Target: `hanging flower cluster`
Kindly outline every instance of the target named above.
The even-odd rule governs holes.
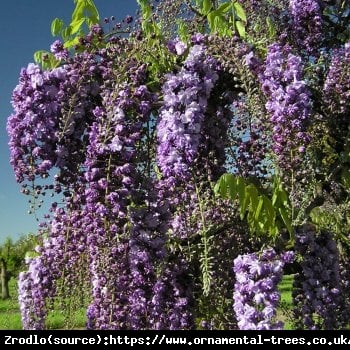
[[[336,243],[330,232],[321,232],[318,236],[311,227],[304,227],[297,230],[295,250],[302,258],[301,265],[302,271],[295,276],[294,289],[293,287],[294,315],[299,327],[309,329],[338,329],[339,325],[338,321],[338,317],[341,313],[339,309],[341,302],[341,293],[339,263],[339,257]]]
[[[322,10],[320,5],[321,1],[317,0],[290,0],[289,5],[289,9],[291,17],[291,21],[290,25],[293,37],[293,39],[298,47],[303,51],[304,49],[309,54],[315,55],[322,43],[323,35],[323,29]]]
[[[31,329],[43,329],[46,316],[46,300],[56,294],[56,286],[55,282],[59,276],[66,275],[68,280],[74,273],[69,274],[81,253],[85,251],[85,239],[82,235],[81,229],[75,232],[74,228],[81,227],[80,214],[79,209],[72,213],[72,206],[76,206],[77,197],[71,197],[77,187],[75,181],[79,180],[80,172],[77,165],[83,156],[82,137],[84,127],[89,120],[88,109],[97,92],[96,83],[90,81],[86,66],[81,64],[80,55],[78,60],[70,65],[44,72],[37,66],[30,64],[26,70],[22,70],[20,81],[13,94],[14,114],[9,118],[7,129],[10,136],[11,162],[17,175],[17,180],[22,183],[24,193],[33,195],[34,203],[39,203],[39,196],[44,197],[47,191],[58,194],[63,191],[67,209],[59,208],[56,202],[52,203],[51,211],[53,215],[52,221],[41,225],[45,233],[50,229],[50,236],[43,239],[43,246],[38,248],[39,256],[28,260],[27,284],[22,278],[20,290],[25,294],[31,296],[22,300],[23,309],[28,309],[23,318],[24,324]],[[46,179],[54,167],[60,169],[60,174],[55,177],[55,184],[49,185],[33,185],[36,178]],[[72,105],[69,97],[72,93],[78,100]],[[88,65],[92,55],[82,54]],[[65,108],[69,108],[69,112],[65,114]]]
[[[200,147],[204,147],[203,132],[209,98],[218,76],[216,72],[218,67],[216,61],[206,54],[205,45],[197,43],[191,48],[182,68],[177,74],[168,75],[163,87],[164,103],[160,113],[160,118],[157,128],[157,136],[158,140],[157,155],[158,164],[163,176],[160,185],[160,198],[166,199],[175,212],[169,219],[169,227],[172,231],[173,236],[182,239],[188,238],[193,233],[200,230],[200,226],[190,227],[189,222],[190,218],[195,216],[198,211],[199,199],[195,191],[194,178],[197,174],[193,173],[191,169],[196,169],[197,162],[202,164],[200,156]],[[174,267],[168,266],[163,272],[162,279],[156,287],[157,299],[162,298],[163,308],[169,310],[162,323],[158,322],[160,328],[178,329],[185,328],[189,329],[194,327],[193,305],[194,307],[193,285],[189,284],[188,276],[190,272],[189,264],[179,251],[178,256],[172,256]],[[174,47],[182,48],[183,46],[176,40]],[[177,49],[176,54],[182,54],[183,50]],[[176,193],[181,187],[181,194]],[[161,290],[163,294],[161,298],[159,294]],[[161,302],[157,300],[156,305]]]
[[[198,156],[198,150],[200,146],[201,138],[201,133],[210,94],[218,77],[216,72],[217,64],[212,58],[207,57],[204,45],[194,45],[191,49],[182,69],[178,74],[168,75],[165,83],[163,87],[164,99],[164,106],[160,113],[160,120],[157,127],[158,146],[157,151],[157,158],[160,169],[165,177],[174,177],[186,180],[191,178],[190,167]]]
[[[90,185],[85,192],[86,197],[85,216],[86,226],[88,230],[88,241],[93,290],[93,303],[89,306],[88,317],[89,327],[101,329],[135,329],[144,328],[147,313],[146,290],[151,287],[146,285],[147,275],[143,274],[144,270],[151,274],[153,260],[148,255],[147,249],[142,248],[142,242],[146,245],[151,237],[147,238],[148,232],[140,229],[140,217],[129,230],[127,217],[131,215],[131,226],[141,213],[137,211],[130,213],[130,205],[137,200],[138,172],[135,166],[137,154],[136,150],[137,144],[141,140],[143,123],[147,121],[153,97],[146,86],[141,85],[141,81],[144,77],[144,67],[136,68],[131,81],[128,85],[103,89],[101,106],[97,107],[94,112],[96,119],[91,128],[85,164],[85,176]]]
[[[309,214],[301,204],[309,200],[327,159],[317,150],[324,145],[313,137],[321,121],[335,141],[334,150],[346,192],[346,173],[342,167],[347,162],[345,146],[348,131],[349,45],[338,35],[335,47],[323,49],[323,16],[331,28],[331,14],[335,7],[317,0],[254,1],[231,2],[193,11],[193,7],[179,0],[164,0],[158,10],[153,8],[156,2],[140,2],[143,14],[131,29],[132,17],[112,25],[106,34],[100,25],[93,25],[85,37],[80,36],[75,47],[57,40],[52,44],[50,57],[56,66],[46,71],[32,63],[22,70],[12,101],[14,110],[7,123],[12,167],[24,193],[31,196],[31,211],[36,209],[47,194],[53,196],[50,211],[41,225],[42,244],[28,261],[28,271],[19,275],[19,299],[24,329],[45,329],[49,312],[59,299],[61,308],[70,308],[74,297],[79,296],[87,309],[87,328],[108,330],[127,329],[281,329],[284,325],[275,318],[280,298],[277,286],[281,280],[285,265],[293,261],[294,253],[290,251],[279,254],[272,248],[263,249],[272,237],[256,237],[250,214],[246,216],[245,203],[254,209],[262,228],[268,220],[274,226],[273,235],[299,220],[309,220]],[[302,328],[317,329],[342,328],[349,319],[349,298],[345,298],[349,268],[346,261],[339,262],[338,251],[331,233],[299,229],[296,233],[296,252],[300,259],[300,273],[296,276],[294,293],[296,323]],[[227,170],[244,178],[232,177],[227,197],[219,199],[215,184]],[[269,173],[283,178],[277,182],[292,190],[288,199],[284,188],[273,188],[273,199],[269,200],[271,186]],[[177,21],[181,40],[171,33],[174,21],[157,17],[167,16],[172,10],[184,21]],[[305,175],[308,167],[313,181],[306,186]],[[219,22],[220,31],[234,34],[229,36],[215,34]],[[308,166],[314,159],[321,166],[315,170]],[[325,176],[333,181],[338,169]],[[189,34],[208,29],[212,34]],[[288,30],[280,26],[288,16]],[[286,243],[283,232],[280,237],[281,248]],[[115,21],[111,18],[104,20],[106,27]],[[233,28],[231,12],[237,15]],[[197,2],[195,7],[206,6],[206,2]],[[257,21],[250,24],[259,9]],[[289,219],[289,202],[293,207]],[[314,84],[322,81],[321,89]],[[196,16],[207,11],[208,16]],[[163,33],[157,22],[163,23]],[[261,45],[271,43],[266,50]]]
[[[234,291],[234,311],[236,315],[239,329],[244,330],[256,330],[279,329],[283,329],[283,323],[279,322],[273,323],[273,319],[276,315],[276,311],[280,300],[280,296],[277,287],[282,278],[284,265],[293,262],[294,256],[292,251],[285,252],[279,256],[273,248],[267,248],[259,255],[255,253],[240,255],[234,260],[234,269],[236,280]]]
[[[350,260],[347,249],[340,258],[340,265],[339,269],[340,273],[340,283],[342,299],[339,312],[339,321],[341,325],[347,326],[350,315],[350,296],[348,292],[350,287]]]
[[[19,83],[13,93],[13,102],[14,114],[8,118],[7,130],[10,137],[11,164],[13,165],[17,181],[22,182],[25,180],[32,181],[37,176],[47,176],[49,171],[55,164],[56,156],[55,151],[55,147],[57,140],[56,128],[59,121],[60,109],[58,98],[58,94],[60,86],[67,77],[67,71],[63,68],[58,68],[48,72],[44,72],[36,65],[30,63],[26,69],[22,69]]]
[[[323,89],[325,108],[333,115],[347,117],[350,111],[349,103],[348,102],[350,95],[349,89],[350,83],[350,41],[345,46],[335,51],[332,56],[332,60]]]
[[[266,58],[264,71],[260,75],[260,80],[263,91],[267,97],[266,108],[270,116],[273,143],[272,148],[278,159],[278,164],[282,169],[289,170],[293,169],[297,170],[306,147],[310,141],[310,135],[307,133],[306,128],[309,121],[311,110],[311,102],[309,90],[303,78],[303,65],[300,57],[292,54],[290,46],[283,46],[276,43],[269,46],[268,53]]]

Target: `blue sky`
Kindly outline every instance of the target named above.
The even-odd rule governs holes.
[[[49,46],[54,40],[50,32],[50,24],[55,17],[61,18],[68,24],[74,7],[74,0],[8,0],[1,2],[0,19],[0,138],[0,243],[9,236],[15,239],[21,235],[37,231],[37,223],[33,215],[28,214],[28,198],[19,192],[20,186],[16,183],[12,169],[9,162],[8,137],[6,131],[6,125],[7,117],[12,113],[11,100],[12,89],[16,86],[21,68],[27,66],[29,62],[33,62],[33,53],[38,50],[43,49],[49,50]],[[117,20],[124,18],[127,14],[134,15],[137,8],[136,0],[94,0],[99,11],[101,18],[115,16]]]

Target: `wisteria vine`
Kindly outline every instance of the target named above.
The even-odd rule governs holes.
[[[229,2],[207,8],[207,2],[196,2],[195,8],[187,2],[164,0],[160,7],[153,1],[140,1],[141,13],[137,20],[129,15],[121,22],[106,18],[102,27],[91,16],[90,32],[67,41],[55,40],[41,63],[53,62],[49,70],[32,63],[22,70],[12,97],[13,111],[7,122],[11,162],[22,192],[29,197],[31,214],[46,200],[50,201],[50,209],[40,227],[42,242],[27,260],[28,270],[19,274],[19,301],[24,329],[46,329],[51,310],[58,304],[68,313],[75,312],[72,300],[79,297],[79,307],[85,306],[87,329],[115,330],[120,329],[283,329],[277,313],[280,300],[278,287],[287,269],[294,274],[294,327],[310,329],[344,329],[349,321],[349,299],[347,295],[349,266],[344,247],[347,233],[342,232],[338,241],[321,219],[315,219],[314,207],[322,211],[339,203],[346,208],[349,194],[349,79],[349,43],[339,34],[330,48],[330,35],[324,33],[324,24],[333,29],[347,27],[346,10],[338,21],[330,21],[337,8],[321,0]],[[214,186],[225,171],[237,175],[229,197],[219,197]],[[258,219],[262,212],[270,215],[263,219],[276,228],[275,234],[258,236],[252,226],[252,215]],[[167,19],[166,4],[179,17],[177,33],[168,34],[175,21]],[[333,197],[331,184],[339,181],[343,196]],[[258,12],[262,11],[254,26],[247,22]],[[316,137],[324,127],[330,140]],[[321,227],[317,230],[311,225],[301,225],[312,221]],[[310,203],[306,210],[300,203]],[[276,243],[276,248],[265,248]]]

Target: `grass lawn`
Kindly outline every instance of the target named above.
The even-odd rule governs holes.
[[[278,319],[283,321],[285,323],[284,328],[288,330],[292,329],[292,326],[290,321],[292,318],[291,312],[292,310],[292,287],[294,276],[295,275],[285,275],[279,285],[279,290],[281,294],[281,306],[277,314]]]
[[[12,278],[9,285],[11,298],[6,300],[0,300],[0,330],[8,329],[15,330],[22,329],[22,325],[21,320],[17,298],[18,295],[17,290],[17,284],[16,280]]]

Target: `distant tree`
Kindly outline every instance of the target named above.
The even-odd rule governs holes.
[[[11,251],[13,246],[13,242],[11,238],[7,238],[5,242],[1,248],[0,260],[1,282],[1,292],[2,299],[7,299],[10,297],[9,288],[9,282],[11,275],[11,274],[8,270],[8,262],[10,258]]]
[[[35,235],[30,234],[21,237],[15,243],[9,236],[5,241],[0,247],[0,264],[1,292],[1,296],[2,300],[10,298],[9,286],[9,282],[12,277],[17,276],[20,270],[24,268],[25,262],[25,258],[26,254],[34,248],[37,243],[37,239]]]

